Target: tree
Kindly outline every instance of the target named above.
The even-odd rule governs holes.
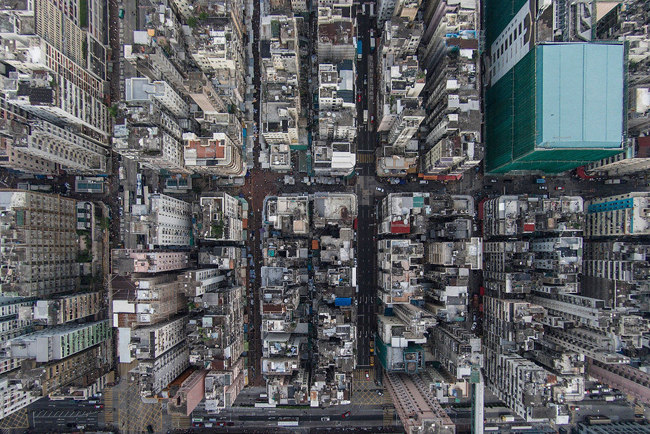
[[[207,12],[201,12],[199,15],[199,19],[202,20],[207,20],[208,18],[209,17]]]
[[[192,17],[189,17],[187,21],[187,25],[192,28],[193,28],[197,25],[197,21],[196,18]]]

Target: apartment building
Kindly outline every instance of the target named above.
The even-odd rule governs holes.
[[[159,193],[149,195],[150,210],[149,217],[152,224],[149,236],[149,244],[156,246],[190,246],[192,239],[192,225],[191,216],[192,208],[191,204],[179,199]]]
[[[128,103],[143,103],[155,101],[160,104],[180,119],[189,116],[189,106],[184,100],[182,96],[177,93],[167,81],[153,81],[148,78],[141,78],[134,77],[125,79],[125,101]]]
[[[355,96],[355,64],[353,60],[347,59],[337,63],[319,63],[319,76],[318,99],[319,111],[318,138],[320,139],[312,149],[313,166],[316,173],[326,176],[347,176],[351,174],[356,163],[355,140],[357,133],[357,114]]]
[[[377,336],[375,340],[375,348],[376,354],[383,368],[389,372],[413,374],[424,368],[425,350],[423,346],[427,340],[425,333],[429,329],[435,327],[438,322],[432,313],[413,304],[402,303],[393,305],[391,315],[377,315]]]
[[[243,365],[243,359],[242,357],[231,371],[219,371],[213,370],[208,373],[205,378],[205,407],[208,413],[214,414],[218,413],[224,409],[233,405],[238,395],[244,387],[245,381],[245,372]]]
[[[286,144],[294,147],[299,146],[300,142],[299,125],[299,89],[282,85],[277,85],[270,82],[267,86],[267,91],[268,99],[262,103],[262,129],[261,134],[267,143],[272,144]],[[288,90],[283,90],[281,86],[283,86]]]
[[[470,240],[465,242],[428,242],[426,245],[427,263],[434,265],[451,266],[476,270],[481,269],[483,260],[482,256],[483,250],[483,246],[482,239],[474,237]]]
[[[90,2],[84,14],[79,13],[78,7],[50,0],[39,0],[35,2],[22,2],[5,9],[0,19],[3,23],[3,44],[8,48],[3,56],[4,60],[23,73],[40,70],[53,73],[52,85],[65,91],[56,93],[54,100],[34,102],[35,107],[30,107],[31,111],[54,122],[64,121],[81,126],[89,136],[97,133],[97,139],[104,142],[110,132],[110,119],[104,101],[104,87],[106,83],[106,59],[104,13],[98,1]],[[74,108],[82,103],[87,109],[81,111]],[[34,91],[39,94],[48,93],[47,88]],[[21,98],[21,104],[31,105],[32,103]],[[41,86],[32,82],[30,86]]]
[[[200,269],[186,271],[177,276],[180,287],[188,297],[199,297],[208,292],[214,292],[227,281],[226,277],[220,268],[202,268]],[[235,261],[231,260],[227,269],[230,270],[235,268]]]
[[[279,230],[285,235],[307,236],[309,232],[310,222],[308,210],[309,199],[305,196],[295,195],[297,196],[273,196],[265,198],[263,212],[263,220],[265,224],[269,225],[275,230]]]
[[[45,70],[27,73],[11,72],[8,77],[3,77],[3,92],[6,99],[10,102],[26,111],[51,122],[57,123],[62,121],[79,126],[101,137],[106,137],[110,129],[110,121],[108,109],[99,98],[90,94],[67,78]],[[82,104],[87,110],[75,110]]]
[[[377,265],[378,269],[378,283],[380,290],[378,297],[386,304],[410,303],[414,301],[423,299],[423,290],[419,278],[424,256],[424,244],[406,239],[383,239],[378,241]]]
[[[185,74],[180,71],[176,65],[165,52],[163,48],[155,43],[155,39],[145,32],[136,31],[134,34],[138,39],[137,41],[142,43],[126,44],[123,45],[124,55],[124,59],[132,65],[142,74],[153,81],[163,81],[168,83],[175,89],[181,92],[185,91]]]
[[[31,329],[32,322],[31,315],[31,311],[34,307],[36,302],[35,298],[16,297],[0,296],[0,318],[2,318],[0,325],[0,343],[3,343],[15,337],[28,333]],[[0,373],[5,371],[0,366]]]
[[[583,218],[584,206],[582,197],[576,196],[563,196],[555,198],[546,198],[542,199],[504,195],[497,198],[487,200],[483,204],[484,232],[487,237],[498,236],[521,236],[525,234],[570,232],[579,233],[583,230],[584,225]]]
[[[479,67],[478,44],[479,40],[477,28],[478,5],[467,2],[439,2],[443,13],[432,14],[429,20],[421,55],[423,66],[428,71],[426,87],[423,92],[427,118],[422,122],[427,135],[423,144],[421,169],[424,179],[455,180],[477,166],[483,157],[483,147],[481,133],[480,88],[477,71]]]
[[[629,307],[647,311],[648,309],[641,295],[648,291],[647,264],[650,245],[642,241],[620,241],[608,240],[606,241],[591,241],[585,244],[585,248],[583,260],[582,295],[603,300],[606,307]]]
[[[419,234],[425,234],[429,220],[441,218],[447,220],[451,217],[460,218],[474,217],[474,201],[471,196],[461,195],[436,195],[426,192],[415,192],[411,193],[391,193],[382,199],[379,210],[379,222],[378,233],[382,235]]]
[[[190,373],[188,377],[183,380],[179,388],[174,394],[173,390],[168,405],[168,411],[173,415],[190,416],[192,412],[205,396],[205,379],[210,370],[202,369],[197,369]]]
[[[200,202],[202,210],[202,230],[199,235],[203,240],[241,242],[245,240],[244,235],[244,228],[247,227],[248,204],[242,199],[233,197],[226,193],[220,192],[212,197],[201,197]]]
[[[339,62],[346,59],[352,60],[356,57],[355,34],[355,26],[351,11],[353,5],[340,3],[332,6],[336,7],[318,7],[318,63]]]
[[[184,311],[187,307],[185,296],[180,290],[180,285],[173,274],[166,273],[152,277],[126,277],[120,276],[114,277],[111,283],[114,292],[113,299],[113,325],[122,328],[132,328],[153,325],[167,320]]]
[[[120,363],[130,363],[134,360],[151,359],[155,359],[185,340],[186,336],[186,328],[188,319],[187,315],[182,315],[156,324],[133,329],[125,327],[118,328],[118,354]]]
[[[23,151],[28,141],[28,136],[29,132],[27,118],[30,115],[19,107],[7,102],[4,96],[0,96],[0,132],[2,132],[0,139],[0,166],[26,173],[50,175],[57,173],[58,168],[56,164],[50,161],[36,157]]]
[[[7,377],[0,378],[0,404],[0,417],[3,419],[36,401],[43,397],[38,394],[34,394],[29,390],[22,388],[22,384],[18,383]]]
[[[215,175],[225,177],[241,177],[245,175],[246,171],[245,163],[243,159],[242,142],[241,137],[236,138],[236,142],[232,140],[229,135],[222,132],[214,132],[211,137],[197,137],[195,133],[183,133],[184,148],[183,149],[183,155],[185,166],[188,170],[205,175]]]
[[[243,303],[244,291],[243,286],[225,286],[216,291],[203,294],[199,305],[204,309],[193,314],[188,327],[189,360],[191,365],[225,371],[234,369],[244,351],[244,307]]]
[[[201,71],[187,72],[188,79],[184,81],[185,90],[198,106],[200,110],[206,114],[227,113],[227,107],[225,102],[218,90],[213,84],[211,80]]]
[[[352,194],[332,193],[315,193],[312,198],[313,220],[312,264],[315,268],[313,283],[316,293],[313,303],[318,313],[318,366],[312,374],[310,403],[311,407],[323,405],[343,405],[351,401],[354,372],[358,362],[356,351],[358,344],[357,337],[360,333],[358,328],[357,311],[359,302],[356,290],[358,284],[357,279],[355,235],[354,222],[357,216],[357,196]],[[333,378],[328,372],[333,372]]]
[[[246,65],[244,61],[245,47],[243,40],[243,15],[244,8],[243,3],[239,2],[240,4],[239,10],[235,10],[235,3],[231,4],[226,9],[230,11],[227,18],[223,19],[203,21],[193,28],[191,34],[184,36],[188,46],[188,53],[204,74],[213,75],[224,88],[222,91],[229,103],[239,104],[244,101]]]
[[[43,120],[36,120],[29,123],[25,121],[23,135],[18,136],[13,139],[12,148],[9,153],[11,157],[18,157],[24,159],[34,160],[46,162],[54,167],[59,167],[69,173],[86,174],[100,174],[106,172],[106,168],[108,152],[100,143],[74,133],[69,129],[64,129]],[[22,165],[10,163],[9,167],[30,170]]]
[[[473,333],[468,332],[467,329],[452,323],[442,323],[431,329],[432,339],[431,352],[435,359],[439,361],[444,368],[444,370],[457,380],[468,379],[472,373],[472,367],[483,367],[483,356],[481,346],[481,339],[476,337]]]
[[[323,228],[327,225],[338,225],[336,226],[351,228],[354,221],[357,217],[358,212],[357,195],[348,193],[315,193],[313,196],[313,224],[315,228]]]
[[[648,224],[648,205],[650,198],[650,194],[643,192],[632,192],[622,195],[605,197],[592,200],[586,203],[586,212],[585,235],[589,237],[640,236],[650,233],[650,224]]]
[[[282,75],[288,82],[299,82],[300,70],[299,49],[297,20],[295,17],[282,15],[266,15],[261,18],[261,36],[260,36],[262,47],[262,68],[266,75],[279,79]]]
[[[534,256],[529,250],[529,241],[519,241],[493,242],[483,242],[483,249],[484,267],[483,271],[485,288],[494,291],[499,294],[523,294],[530,293],[533,283],[530,271],[532,267]]]
[[[117,249],[112,249],[113,274],[126,275],[133,273],[159,273],[184,269],[189,267],[189,254],[185,252],[158,250]]]
[[[377,131],[390,131],[397,121],[402,110],[409,107],[417,109],[421,103],[419,96],[425,86],[425,73],[421,70],[417,55],[406,55],[412,50],[400,50],[392,47],[393,39],[387,39],[381,43],[390,44],[386,46],[380,46],[382,53],[380,60],[380,93],[377,114],[378,124]],[[409,24],[401,23],[404,27]]]
[[[425,86],[426,71],[421,71],[416,50],[423,31],[422,22],[414,22],[413,18],[396,16],[393,20],[382,22],[384,29],[379,47],[378,67],[379,86],[377,110],[378,132],[384,133],[381,148],[377,150],[377,172],[379,176],[404,176],[416,168],[419,144],[416,135],[420,124],[424,119],[425,112],[422,108],[420,94]]]
[[[178,123],[169,114],[163,114],[157,118],[150,116],[150,121],[139,125],[140,121],[132,122],[127,118],[126,124],[116,125],[114,129],[113,149],[122,156],[139,161],[146,167],[156,170],[166,170],[176,173],[189,173],[184,164],[180,130]],[[143,110],[149,110],[145,107],[152,107],[151,110],[160,112],[160,109],[156,110],[153,104],[146,104]]]
[[[98,314],[103,307],[103,298],[101,292],[90,292],[78,294],[61,296],[46,300],[40,300],[36,301],[33,309],[33,322],[41,324],[45,324],[49,326],[54,326],[86,318]]]
[[[585,172],[590,175],[595,176],[602,175],[612,177],[630,175],[641,172],[650,168],[650,137],[646,136],[642,136],[629,139],[623,152],[614,156],[595,162],[588,164],[585,168]],[[639,95],[636,98],[645,98],[650,92],[645,92],[645,94]],[[637,107],[642,112],[646,110],[637,103]],[[647,115],[643,118],[648,119]]]
[[[62,197],[32,192],[13,190],[1,190],[0,195],[0,204],[2,227],[2,268],[0,274],[2,292],[6,294],[14,293],[20,296],[33,296],[42,297],[77,289],[79,284],[79,267],[77,263],[79,248],[76,238],[76,201]]]
[[[1,411],[6,416],[23,408],[35,400],[49,395],[56,396],[65,391],[65,388],[75,388],[84,390],[97,388],[97,384],[103,382],[107,373],[113,368],[113,346],[110,337],[110,327],[104,327],[109,336],[97,345],[60,360],[52,360],[46,363],[40,363],[32,359],[23,359],[21,369],[8,374],[0,380],[3,406]]]
[[[207,247],[202,247],[199,253],[199,265],[216,267],[220,270],[229,270],[234,269],[239,266],[245,265],[246,255],[242,253],[242,248],[233,246],[211,246]]]
[[[156,396],[175,379],[189,367],[189,353],[187,344],[184,340],[157,358],[148,359],[139,361],[138,366],[128,372],[135,377],[142,398],[151,398]]]
[[[84,324],[71,324],[51,327],[32,333],[11,339],[7,343],[11,357],[18,358],[28,358],[35,359],[37,363],[43,363],[51,361],[64,359],[98,344],[111,337],[112,333],[108,320]]]
[[[351,143],[347,142],[314,141],[312,147],[312,167],[316,176],[338,176],[342,177],[349,176],[352,172],[356,164],[356,154],[354,151],[354,147]]]

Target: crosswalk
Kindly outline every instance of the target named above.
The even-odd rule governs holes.
[[[182,416],[176,414],[172,414],[172,428],[179,428],[177,429],[189,428],[191,424],[190,423],[190,417]]]
[[[383,425],[385,426],[389,426],[393,425],[395,414],[394,409],[390,408],[385,408],[383,414]]]
[[[384,407],[383,418],[383,426],[390,426],[394,424],[395,415],[395,411],[390,393],[386,390],[383,397],[382,406]]]
[[[105,425],[108,426],[112,425],[114,422],[114,416],[113,407],[114,409],[113,400],[113,389],[109,387],[105,389],[104,396],[104,401],[105,409],[104,413]]]
[[[371,164],[375,162],[375,157],[374,153],[358,153],[357,156],[358,162],[362,164]]]

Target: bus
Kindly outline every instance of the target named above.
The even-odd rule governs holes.
[[[375,38],[372,36],[371,35],[370,41],[370,45],[371,51],[374,51],[375,47]]]
[[[279,427],[286,426],[299,426],[299,418],[283,417],[278,420],[278,425]]]
[[[361,60],[362,58],[362,41],[363,40],[359,39],[357,41],[357,56],[358,60]]]
[[[609,424],[612,422],[610,418],[605,416],[597,415],[589,415],[591,416],[586,416],[585,421],[590,425],[600,425]]]

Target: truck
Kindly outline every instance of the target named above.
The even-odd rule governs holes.
[[[545,184],[546,182],[545,178],[537,178],[536,181],[537,184]]]
[[[367,124],[368,122],[368,110],[366,110],[368,109],[364,110],[364,115],[363,113],[364,119],[364,124]]]
[[[371,33],[370,44],[371,51],[374,51],[375,47],[375,40],[374,35],[373,37]]]
[[[357,41],[357,56],[358,60],[361,60],[362,58],[362,41],[363,40],[359,39]]]
[[[621,184],[621,179],[608,179],[603,183],[608,184]]]

